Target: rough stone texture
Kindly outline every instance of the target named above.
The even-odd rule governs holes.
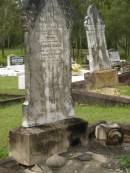
[[[61,169],[65,166],[66,160],[65,158],[59,155],[53,155],[53,156],[47,159],[46,164],[51,171],[53,173],[60,173]]]
[[[41,161],[46,159],[54,154],[58,154],[67,151],[67,150],[70,146],[74,146],[80,144],[84,144],[86,143],[87,131],[87,122],[77,118],[69,118],[71,119],[62,120],[56,123],[35,127],[30,128],[26,128],[22,127],[16,130],[12,130],[10,133],[10,142],[9,140],[10,145],[9,149],[10,151],[10,155],[14,158],[20,163],[28,166],[33,165],[40,162]]]
[[[123,143],[124,136],[122,131],[119,125],[115,123],[107,124],[109,123],[103,123],[98,125],[97,124],[95,131],[95,135],[97,140],[103,145],[119,145],[119,144]]]
[[[86,86],[86,87],[89,91],[89,89],[94,89],[108,87],[113,87],[117,85],[118,85],[118,78],[117,71],[113,69],[109,70],[96,71],[89,74],[85,74]]]
[[[26,80],[26,99],[23,105],[23,116],[24,114],[23,125],[24,127],[28,127],[50,123],[55,122],[59,120],[66,119],[74,115],[71,100],[71,71],[70,48],[69,40],[70,36],[70,25],[68,21],[70,16],[70,12],[68,7],[67,0],[45,0],[41,1],[41,0],[36,1],[31,0],[27,1],[23,1],[25,13],[26,23],[25,43],[26,45],[26,74],[25,72]]]
[[[84,25],[85,25],[87,37],[89,53],[89,60],[90,70],[93,71],[99,70],[110,69],[111,68],[111,64],[110,62],[108,53],[107,48],[105,34],[105,27],[104,23],[95,6],[96,5],[90,5],[87,12],[87,16],[85,19]]]
[[[112,66],[120,66],[121,65],[120,56],[119,52],[112,49],[110,49],[109,51],[108,49],[109,56],[111,63]]]
[[[96,173],[94,172],[101,173],[114,173],[118,172],[123,173],[123,171],[121,171],[118,162],[114,159],[121,156],[125,154],[130,154],[130,144],[128,141],[127,145],[125,142],[123,145],[114,147],[116,146],[102,146],[92,140],[85,146],[72,147],[70,150],[60,155],[64,157],[65,157],[67,162],[63,168],[60,172],[63,173]],[[29,167],[23,166],[19,164],[15,161],[11,159],[12,160],[8,159],[0,161],[0,173],[46,173],[50,173],[44,161],[37,164],[32,167]],[[85,155],[89,157],[91,155],[92,158],[90,160],[86,159],[81,161],[79,158],[84,157]],[[129,163],[126,167],[126,169],[129,168]]]

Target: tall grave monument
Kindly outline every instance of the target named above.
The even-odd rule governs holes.
[[[26,49],[27,63],[25,75],[26,75],[26,100],[24,104],[24,115],[23,126],[28,127],[42,124],[47,123],[51,123],[60,120],[68,118],[74,115],[71,100],[71,67],[69,43],[70,33],[70,21],[71,15],[70,10],[67,5],[67,0],[45,0],[29,1],[27,5],[27,0],[23,0],[23,7],[26,11],[26,16],[27,32],[25,38]]]
[[[79,119],[73,118],[74,114],[71,97],[71,66],[69,41],[71,24],[71,11],[67,0],[23,0],[22,5],[24,13],[25,35],[26,59],[25,66],[26,64],[26,97],[23,106],[23,121],[22,125],[23,127],[10,132],[10,154],[20,163],[26,165],[32,165],[54,154],[63,152],[67,150],[69,146],[77,141],[77,137],[81,143],[82,143],[85,136],[87,123]]]
[[[112,70],[111,68],[111,64],[109,56],[107,49],[106,39],[105,34],[105,25],[95,6],[96,5],[90,5],[88,8],[87,15],[84,23],[86,31],[88,45],[89,55],[89,62],[91,74],[84,77],[89,81],[88,84],[90,88],[96,87],[98,88],[99,87],[112,86],[117,84],[118,83],[117,74],[116,70]]]

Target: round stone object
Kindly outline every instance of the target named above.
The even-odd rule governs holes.
[[[47,159],[46,163],[49,168],[53,170],[54,169],[58,169],[62,168],[65,164],[66,161],[64,157],[57,155],[53,155],[53,156]]]

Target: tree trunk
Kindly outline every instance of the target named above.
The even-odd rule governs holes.
[[[73,55],[73,59],[75,62],[75,56],[74,51],[74,47],[72,47]]]
[[[2,46],[2,51],[1,49],[2,53],[2,58],[6,57],[5,56],[4,46]]]
[[[125,52],[126,58],[128,61],[129,51],[128,40],[128,36],[126,34],[126,43],[125,47],[126,45]]]
[[[4,62],[5,54],[5,40],[2,40],[1,44],[1,48],[2,58],[2,64]]]
[[[81,62],[83,58],[82,55],[82,36],[80,34],[80,60]]]
[[[76,62],[78,58],[78,47],[77,38],[76,40]]]
[[[10,47],[10,37],[8,35],[8,50]]]

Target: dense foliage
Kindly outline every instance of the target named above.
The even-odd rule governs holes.
[[[71,36],[71,44],[73,52],[72,51],[74,58],[78,59],[80,56],[83,60],[84,53],[84,49],[87,49],[87,42],[86,35],[83,23],[84,23],[84,19],[87,14],[87,9],[90,4],[95,3],[103,18],[106,26],[106,35],[107,39],[108,49],[113,48],[119,50],[122,58],[128,58],[130,54],[130,1],[128,0],[70,0],[71,5],[73,10],[73,20],[74,20],[72,33]],[[21,0],[4,0],[0,1],[0,45],[2,52],[3,57],[4,55],[4,48],[16,47],[16,46],[24,44],[23,43],[23,34],[21,24],[20,10],[19,1]]]
[[[0,46],[2,51],[2,55],[4,58],[4,49],[5,47],[8,48],[16,46],[19,44],[21,44],[23,41],[22,35],[23,35],[22,31],[21,24],[20,10],[18,0],[1,0],[0,3]]]
[[[87,48],[86,42],[86,37],[84,28],[83,24],[84,20],[84,18],[87,14],[87,9],[89,5],[95,3],[100,13],[104,20],[106,27],[106,33],[108,49],[114,48],[115,49],[120,51],[120,54],[122,58],[128,58],[130,54],[130,1],[128,0],[79,0],[70,0],[74,11],[74,25],[72,35],[72,47],[75,48],[83,48],[83,49]]]

